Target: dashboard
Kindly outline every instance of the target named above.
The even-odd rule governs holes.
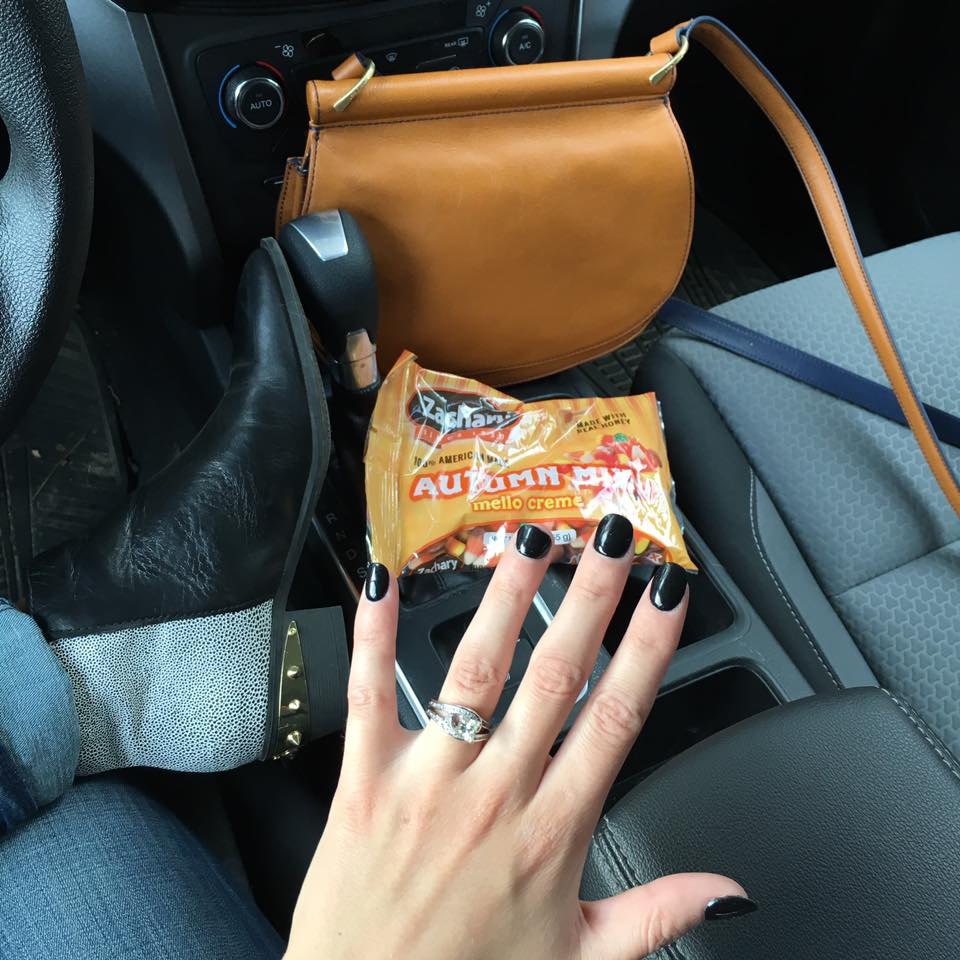
[[[580,0],[532,0],[537,5],[520,5],[514,0],[442,0],[431,2],[389,1],[347,5],[318,5],[299,13],[260,17],[157,13],[152,19],[156,40],[222,247],[226,252],[249,250],[258,237],[271,232],[286,157],[303,153],[307,120],[304,91],[307,80],[330,77],[333,68],[356,50],[373,59],[380,74],[455,70],[577,57]]]
[[[323,78],[350,53],[361,52],[374,59],[380,73],[452,70],[611,55],[630,0],[311,0],[67,0],[85,67],[98,150],[97,209],[116,237],[110,255],[133,283],[198,326],[213,326],[226,320],[240,263],[262,236],[271,234],[285,160],[303,152],[307,122],[304,89],[308,79]]]

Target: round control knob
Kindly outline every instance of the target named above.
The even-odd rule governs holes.
[[[227,115],[235,122],[254,130],[265,130],[275,125],[283,115],[285,108],[284,91],[279,79],[266,68],[258,65],[252,65],[235,70],[227,77],[222,94],[222,105]]]
[[[543,56],[545,45],[544,29],[539,20],[526,10],[520,8],[507,11],[498,19],[491,33],[491,55],[494,62],[499,65],[515,65],[536,63]]]

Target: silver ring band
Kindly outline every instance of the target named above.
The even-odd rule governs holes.
[[[491,725],[475,711],[462,705],[444,703],[436,700],[430,700],[426,711],[428,718],[449,736],[459,741],[470,743],[486,741],[491,736]]]

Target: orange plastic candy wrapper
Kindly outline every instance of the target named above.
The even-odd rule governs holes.
[[[403,354],[383,382],[371,422],[365,458],[370,557],[399,575],[494,567],[520,524],[530,521],[551,530],[566,562],[576,563],[598,521],[609,513],[619,513],[631,520],[636,532],[635,561],[659,564],[670,561],[694,571],[671,501],[672,484],[656,398],[653,394],[620,398],[560,399],[527,404],[473,380],[421,368],[410,353]]]

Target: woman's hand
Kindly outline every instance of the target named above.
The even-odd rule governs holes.
[[[688,601],[684,572],[674,565],[661,568],[639,602],[622,643],[553,760],[548,753],[593,666],[603,636],[623,590],[634,551],[633,528],[622,516],[606,517],[585,552],[560,611],[538,644],[507,715],[486,744],[457,741],[434,724],[414,734],[398,725],[394,665],[399,591],[384,567],[372,566],[357,615],[343,768],[329,819],[301,893],[294,918],[287,960],[395,959],[423,960],[639,960],[703,920],[707,905],[720,898],[745,896],[743,889],[731,879],[706,873],[668,876],[604,901],[581,902],[577,894],[588,847],[607,794],[654,701],[659,684],[677,644]],[[458,649],[438,700],[469,707],[489,719],[499,699],[523,621],[550,560],[552,539],[538,527],[524,526],[501,560],[477,612]],[[707,914],[732,915],[754,908],[751,902],[732,900],[711,907]]]

